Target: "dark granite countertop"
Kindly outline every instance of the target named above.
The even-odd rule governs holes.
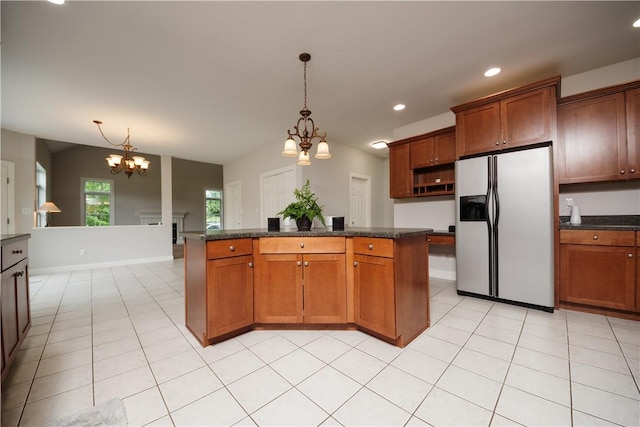
[[[433,231],[429,231],[427,234],[431,235],[442,236],[455,236],[455,232],[450,232],[446,230],[432,230]]]
[[[0,241],[1,245],[0,246],[3,246],[7,244],[14,243],[14,242],[30,238],[30,234],[26,233],[22,233],[20,234],[4,234],[0,235]]]
[[[562,216],[561,215],[559,229],[576,230],[601,230],[624,231],[640,231],[640,215],[612,215],[608,216],[581,216],[582,224],[578,225],[569,224],[570,216]]]
[[[181,235],[186,238],[202,240],[220,240],[242,238],[277,237],[329,237],[333,236],[344,237],[364,237],[395,238],[406,237],[416,235],[425,235],[434,230],[430,229],[408,228],[387,228],[373,227],[361,228],[349,227],[344,230],[333,230],[330,228],[318,228],[302,232],[295,229],[283,229],[279,231],[269,231],[265,228],[257,229],[213,230],[201,231],[192,231],[182,232]]]

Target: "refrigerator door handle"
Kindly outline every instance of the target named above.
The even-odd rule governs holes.
[[[492,268],[494,273],[493,276],[493,296],[499,297],[499,250],[498,246],[500,209],[498,185],[498,156],[493,156],[492,178],[493,194],[492,204],[493,206],[493,234],[492,238],[493,244],[493,261]]]
[[[494,282],[495,272],[493,267],[495,262],[494,257],[495,253],[493,248],[494,242],[493,233],[494,235],[494,230],[493,221],[491,216],[493,213],[491,207],[493,199],[492,195],[494,188],[493,160],[493,156],[489,156],[487,159],[487,171],[488,171],[486,203],[485,204],[488,239],[488,271],[489,275],[488,286],[488,295],[493,296],[494,294]]]

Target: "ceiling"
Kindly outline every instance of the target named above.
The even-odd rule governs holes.
[[[225,164],[267,144],[281,151],[288,130],[293,128],[303,104],[303,65],[297,55],[307,51],[313,56],[308,65],[308,105],[317,126],[328,134],[327,140],[382,155],[368,146],[373,140],[392,140],[393,129],[449,111],[451,107],[491,93],[560,74],[567,76],[640,56],[640,29],[631,26],[640,16],[640,2],[582,1],[525,2],[313,1],[258,2],[176,1],[69,1],[61,7],[44,1],[1,1],[1,77],[2,127],[45,139],[106,146],[92,120],[102,119],[104,132],[111,141],[122,141],[130,127],[132,144],[144,153],[170,155],[186,159]],[[504,72],[488,80],[481,74],[491,66],[500,66]],[[403,112],[392,111],[396,103],[407,104]]]

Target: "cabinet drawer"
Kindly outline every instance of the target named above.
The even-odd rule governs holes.
[[[2,246],[2,258],[1,263],[3,271],[20,261],[28,256],[28,241],[25,239]]]
[[[636,242],[635,231],[620,231],[598,230],[560,230],[560,243],[565,244],[578,244],[589,245],[612,246],[635,246]]]
[[[345,237],[267,237],[265,238],[260,238],[259,244],[260,248],[260,253],[264,254],[267,253],[345,253]]]
[[[441,235],[428,235],[427,237],[427,241],[429,245],[440,245],[451,246],[455,245],[455,236],[453,235],[447,235],[449,236]]]
[[[394,258],[394,239],[358,237],[354,237],[353,242],[354,253],[391,258]]]
[[[252,255],[252,239],[248,238],[243,239],[233,239],[214,241],[207,241],[207,259],[213,259],[231,257],[246,255]]]

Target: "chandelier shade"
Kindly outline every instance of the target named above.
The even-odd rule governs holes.
[[[304,106],[300,113],[300,117],[294,127],[294,131],[288,130],[288,137],[285,143],[282,155],[286,157],[298,157],[297,165],[310,165],[309,150],[312,148],[314,139],[319,139],[317,151],[314,157],[318,159],[327,159],[331,158],[328,144],[326,141],[326,132],[320,133],[311,117],[311,112],[307,107],[307,85],[306,72],[307,64],[311,58],[310,54],[306,53],[300,53],[299,58],[304,64]],[[300,141],[296,144],[296,138]],[[299,145],[300,151],[297,150]]]
[[[96,120],[92,121],[97,125],[102,136],[109,144],[122,147],[124,151],[123,155],[117,154],[111,154],[105,159],[110,169],[111,174],[115,175],[124,172],[129,179],[133,173],[135,173],[141,176],[147,176],[147,172],[151,163],[142,156],[137,156],[132,154],[138,150],[130,144],[130,132],[127,128],[127,136],[123,142],[119,144],[113,143],[107,139],[101,128],[102,121]]]

